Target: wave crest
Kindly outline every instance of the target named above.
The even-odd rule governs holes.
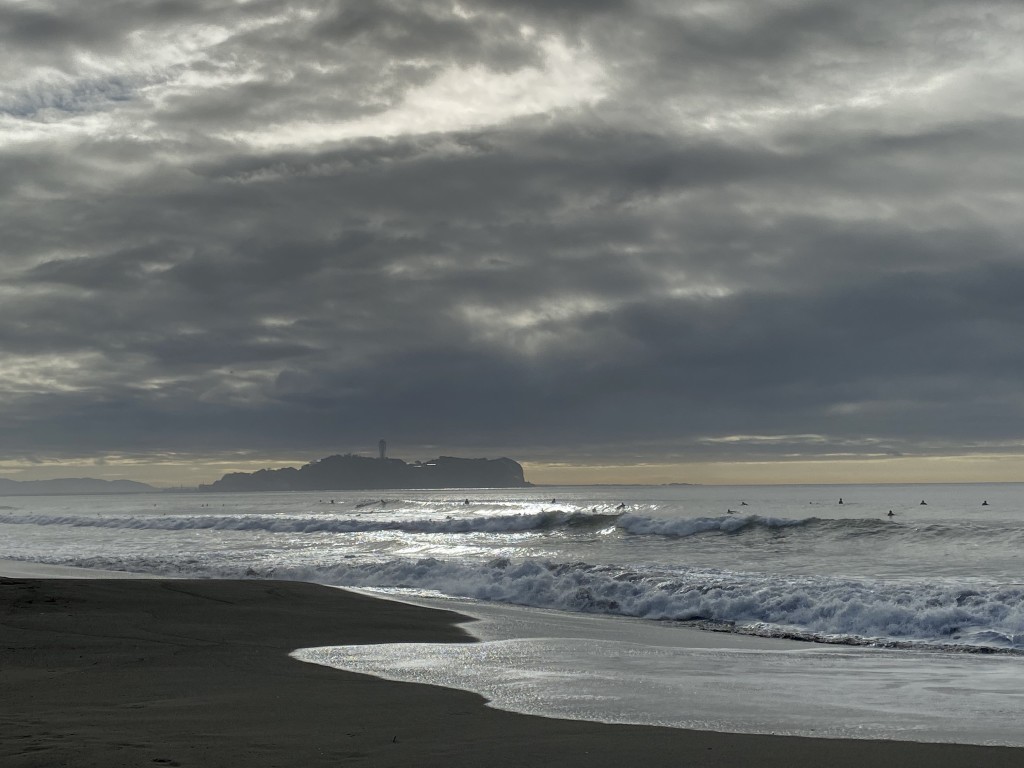
[[[817,518],[793,519],[766,517],[755,515],[711,517],[704,517],[688,519],[659,519],[626,513],[618,520],[617,527],[627,533],[637,535],[656,535],[682,538],[707,533],[734,533],[754,529],[779,529],[805,526],[817,521]]]
[[[481,563],[460,563],[431,558],[336,563],[331,565],[228,564],[214,559],[187,562],[138,557],[126,559],[88,558],[59,564],[180,576],[278,578],[353,587],[431,590],[453,596],[534,607],[693,623],[700,627],[822,642],[941,648],[963,651],[1024,653],[1024,587],[986,587],[837,579],[828,580],[681,569],[667,573],[584,563],[555,563],[543,560],[498,558]]]
[[[412,533],[510,533],[575,528],[594,529],[614,524],[619,515],[555,510],[547,510],[536,513],[483,516],[449,516],[445,518],[391,519],[376,517],[286,517],[270,515],[212,516],[171,516],[107,517],[36,515],[4,516],[0,523],[48,526],[92,527],[120,529],[180,531],[189,530],[223,530],[277,533],[352,533],[386,531],[396,531]]]

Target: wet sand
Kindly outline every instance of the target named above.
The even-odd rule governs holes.
[[[468,640],[459,615],[308,584],[264,581],[0,578],[0,764],[6,767],[233,766],[588,766],[843,766],[899,765],[903,767],[984,766],[988,768],[1024,765],[1024,750],[995,747],[742,735],[557,720],[491,710],[477,695],[448,689],[393,682],[299,662],[287,655],[299,647],[372,642],[444,642]]]

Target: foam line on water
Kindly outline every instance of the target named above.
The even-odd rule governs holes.
[[[717,629],[830,642],[891,644],[914,643],[965,650],[1024,651],[1024,587],[1016,586],[905,581],[793,577],[681,568],[671,570],[582,563],[557,563],[539,559],[498,558],[485,562],[457,562],[433,558],[369,560],[353,559],[331,564],[299,565],[284,563],[279,565],[227,564],[213,556],[206,559],[84,558],[67,564],[149,571],[183,576],[250,577],[294,579],[341,586],[435,590],[444,594],[487,601],[578,612],[701,623]]]
[[[366,517],[249,515],[224,516],[220,515],[179,515],[114,517],[65,515],[6,515],[0,518],[0,524],[176,531],[210,530],[229,531],[249,531],[275,533],[351,533],[385,531],[397,531],[413,533],[489,533],[545,531],[561,528],[598,528],[613,525],[618,515],[558,510],[546,510],[532,514],[466,515],[462,516],[450,515],[443,518]]]

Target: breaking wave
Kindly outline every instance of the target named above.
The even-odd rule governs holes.
[[[730,573],[692,569],[669,571],[642,570],[584,563],[557,563],[536,559],[511,560],[504,557],[481,563],[459,563],[432,558],[359,561],[315,565],[229,564],[214,559],[179,561],[138,557],[127,559],[92,558],[61,563],[96,568],[131,570],[177,576],[275,578],[353,587],[431,590],[452,596],[544,608],[693,623],[701,628],[825,642],[935,648],[980,652],[1024,652],[1024,587],[988,586],[795,577]]]
[[[93,527],[98,528],[180,531],[197,530],[246,531],[277,533],[350,533],[384,531],[398,531],[412,533],[510,533],[567,529],[595,529],[614,525],[619,515],[555,510],[548,510],[530,514],[511,514],[486,516],[449,516],[445,518],[425,518],[413,519],[368,517],[284,517],[275,515],[207,516],[166,516],[110,517],[35,515],[3,516],[0,523],[47,526]]]

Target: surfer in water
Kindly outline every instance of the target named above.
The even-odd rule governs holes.
[[[887,514],[888,517],[891,517],[895,516],[894,512],[890,509]]]

